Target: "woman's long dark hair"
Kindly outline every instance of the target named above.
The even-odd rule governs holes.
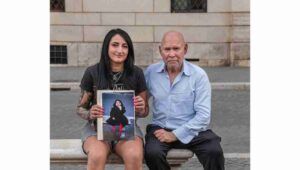
[[[117,98],[114,102],[113,107],[117,107],[116,104],[117,100],[118,101],[121,103],[121,107],[122,109],[121,110],[125,112],[126,112],[125,107],[126,106],[124,106],[122,101],[118,99]]]
[[[110,76],[112,73],[110,60],[108,52],[109,46],[110,40],[111,42],[112,37],[118,34],[119,35],[126,41],[128,48],[128,55],[125,61],[124,62],[124,69],[122,78],[123,77],[127,77],[131,75],[132,75],[134,68],[134,52],[133,45],[132,41],[130,37],[124,30],[117,28],[118,29],[113,29],[108,32],[105,37],[103,42],[101,55],[99,67],[99,75],[100,75],[98,83],[98,88],[103,89],[109,88],[111,86],[110,81]]]

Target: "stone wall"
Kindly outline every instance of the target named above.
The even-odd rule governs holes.
[[[189,43],[189,50],[186,58],[199,59],[196,64],[203,66],[250,66],[250,0],[207,0],[207,13],[170,13],[170,0],[65,0],[65,12],[50,12],[50,44],[67,45],[68,53],[68,62],[67,66],[87,66],[99,61],[102,42],[106,34],[110,29],[119,27],[127,31],[131,37],[134,43],[136,58],[136,64],[142,66],[146,66],[160,59],[158,49],[158,45],[162,37],[163,33],[169,30],[177,30],[183,33],[187,42]]]

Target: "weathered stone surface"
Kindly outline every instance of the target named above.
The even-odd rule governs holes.
[[[171,6],[171,1],[169,0],[154,0],[154,12],[170,12]]]
[[[132,39],[134,43],[137,65],[148,65],[161,59],[158,50],[158,44],[161,40],[162,36],[166,31],[175,30],[182,32],[186,40],[189,44],[189,50],[186,58],[200,59],[199,63],[208,66],[213,66],[231,63],[231,65],[242,66],[250,66],[250,0],[207,0],[208,13],[170,13],[171,0],[124,0],[120,1],[114,0],[65,0],[66,12],[50,12],[50,36],[51,44],[56,43],[60,44],[63,43],[67,44],[68,52],[68,66],[86,66],[99,61],[101,48],[100,44],[109,30],[118,27],[127,31]]]
[[[135,23],[135,14],[133,13],[102,13],[101,17],[102,19],[102,25],[134,25]]]
[[[231,0],[208,0],[207,3],[207,12],[231,12]]]
[[[83,11],[86,12],[153,12],[153,0],[106,0],[83,0]]]
[[[207,11],[210,12],[249,12],[250,10],[250,0],[208,0],[207,3]]]
[[[68,43],[67,46],[68,63],[69,66],[78,66],[78,43]]]
[[[250,0],[231,0],[231,8],[232,12],[249,12],[250,10]]]
[[[188,52],[186,56],[186,58],[191,58],[208,59],[227,59],[230,57],[228,56],[229,44],[227,43],[189,43],[189,47]]]
[[[250,27],[248,26],[236,26],[232,27],[232,42],[250,42]]]
[[[175,25],[173,26],[182,25],[203,25],[207,26],[214,25],[230,25],[231,23],[231,14],[227,13],[137,13],[136,16],[136,24],[139,25]]]
[[[69,13],[55,12],[51,12],[50,15],[50,23],[54,25],[100,25],[100,13]]]
[[[230,56],[231,60],[249,60],[250,58],[250,43],[231,43],[230,48]]]
[[[219,59],[215,60],[205,59],[201,59],[199,62],[199,66],[215,67],[223,66],[227,66],[229,65],[229,61],[226,59]]]
[[[155,63],[161,60],[161,57],[159,51],[159,47],[160,43],[153,43],[153,63]]]
[[[82,12],[82,0],[65,0],[65,11],[68,12]]]
[[[135,64],[141,66],[146,66],[153,63],[153,43],[134,43],[135,60]]]
[[[83,41],[83,30],[82,26],[56,26],[52,25],[50,28],[50,40],[53,41]]]
[[[242,25],[249,26],[250,24],[250,13],[233,13],[232,16],[232,25]]]
[[[151,27],[131,26],[84,26],[84,41],[87,42],[102,42],[105,36],[109,30],[116,28],[120,28],[125,30],[130,36],[133,42],[153,42],[153,28]]]
[[[100,61],[100,57],[102,44],[96,43],[80,43],[82,44],[78,44],[78,66],[89,66],[95,64]]]
[[[226,62],[229,58],[229,44],[227,43],[188,43],[188,51],[185,57],[185,58],[190,59],[201,59],[199,60],[205,63],[208,60],[226,60]],[[156,62],[160,60],[161,58],[159,51],[159,43],[155,43],[154,45],[153,56],[153,61]]]
[[[160,42],[164,33],[170,30],[175,30],[181,32],[184,36],[186,41],[189,42],[230,42],[230,31],[231,27],[179,27],[180,26],[176,27],[159,26],[154,28],[154,38],[155,42]]]
[[[234,60],[232,64],[233,66],[238,67],[250,67],[250,60]]]

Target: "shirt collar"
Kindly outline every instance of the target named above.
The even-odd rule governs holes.
[[[183,62],[183,73],[188,76],[192,75],[191,74],[187,61],[184,59]],[[165,64],[162,60],[159,64],[159,66],[156,71],[157,72],[161,72],[159,73],[164,72],[166,71],[165,68]]]
[[[156,71],[157,72],[165,72],[165,65],[163,61],[161,61],[159,62],[159,66]]]

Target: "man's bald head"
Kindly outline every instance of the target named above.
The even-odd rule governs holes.
[[[181,33],[177,31],[170,31],[166,32],[163,36],[161,43],[162,46],[165,42],[165,41],[176,38],[177,39],[184,44],[185,44],[185,41],[183,36],[182,33]]]

